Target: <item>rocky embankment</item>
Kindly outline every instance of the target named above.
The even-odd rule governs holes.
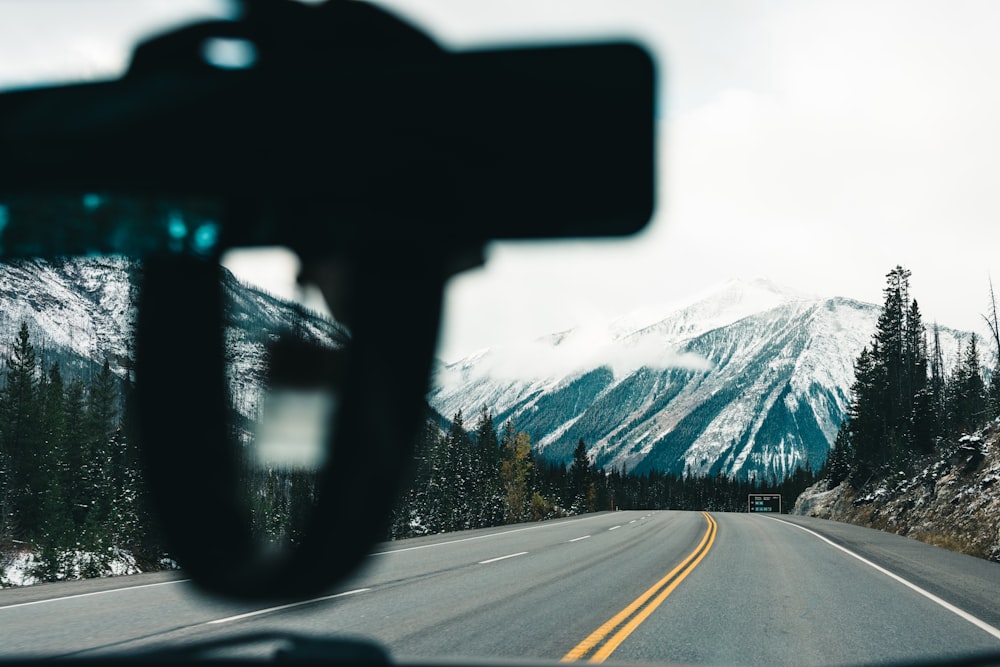
[[[792,513],[835,520],[879,529],[994,561],[1000,561],[1000,418],[975,433],[962,436],[957,442],[944,445],[939,453],[916,462],[909,471],[901,471],[884,479],[870,482],[855,490],[847,481],[831,489],[824,479],[801,493]]]

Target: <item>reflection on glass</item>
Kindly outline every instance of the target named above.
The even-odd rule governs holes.
[[[8,257],[43,257],[112,254],[133,256],[162,251],[193,253],[198,256],[209,257],[215,253],[221,232],[222,207],[220,202],[202,198],[154,198],[106,193],[23,194],[12,196],[0,196],[0,255]]]

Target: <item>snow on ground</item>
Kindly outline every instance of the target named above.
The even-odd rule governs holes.
[[[132,554],[122,549],[114,549],[107,556],[78,550],[63,554],[65,565],[57,580],[72,580],[86,578],[87,570],[95,570],[100,572],[100,576],[120,576],[142,573]],[[34,574],[39,565],[36,555],[29,551],[21,551],[3,555],[0,565],[0,588],[33,585],[43,580]]]

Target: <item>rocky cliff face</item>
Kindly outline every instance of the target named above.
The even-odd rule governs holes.
[[[927,457],[905,471],[855,490],[846,481],[831,490],[823,480],[805,491],[797,500],[793,513],[851,523],[884,530],[991,560],[1000,561],[1000,420],[996,420],[977,432],[962,436],[957,442],[946,444],[938,454]]]

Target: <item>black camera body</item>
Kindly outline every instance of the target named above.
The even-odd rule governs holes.
[[[615,236],[639,231],[651,217],[654,201],[655,71],[648,53],[633,44],[617,43],[449,53],[411,25],[365,3],[337,0],[313,7],[282,0],[246,1],[243,19],[194,24],[140,44],[121,80],[0,93],[0,258],[123,253],[141,257],[143,277],[135,334],[136,399],[147,483],[170,550],[191,577],[210,590],[243,597],[286,598],[325,589],[353,569],[382,536],[423,415],[445,281],[456,269],[470,265],[491,239]],[[307,278],[317,282],[351,336],[329,384],[340,400],[339,417],[330,432],[316,507],[301,545],[280,555],[256,548],[237,486],[238,447],[229,436],[219,257],[229,247],[286,245],[302,258]],[[206,47],[221,40],[241,44],[255,55],[232,68],[206,58]]]

